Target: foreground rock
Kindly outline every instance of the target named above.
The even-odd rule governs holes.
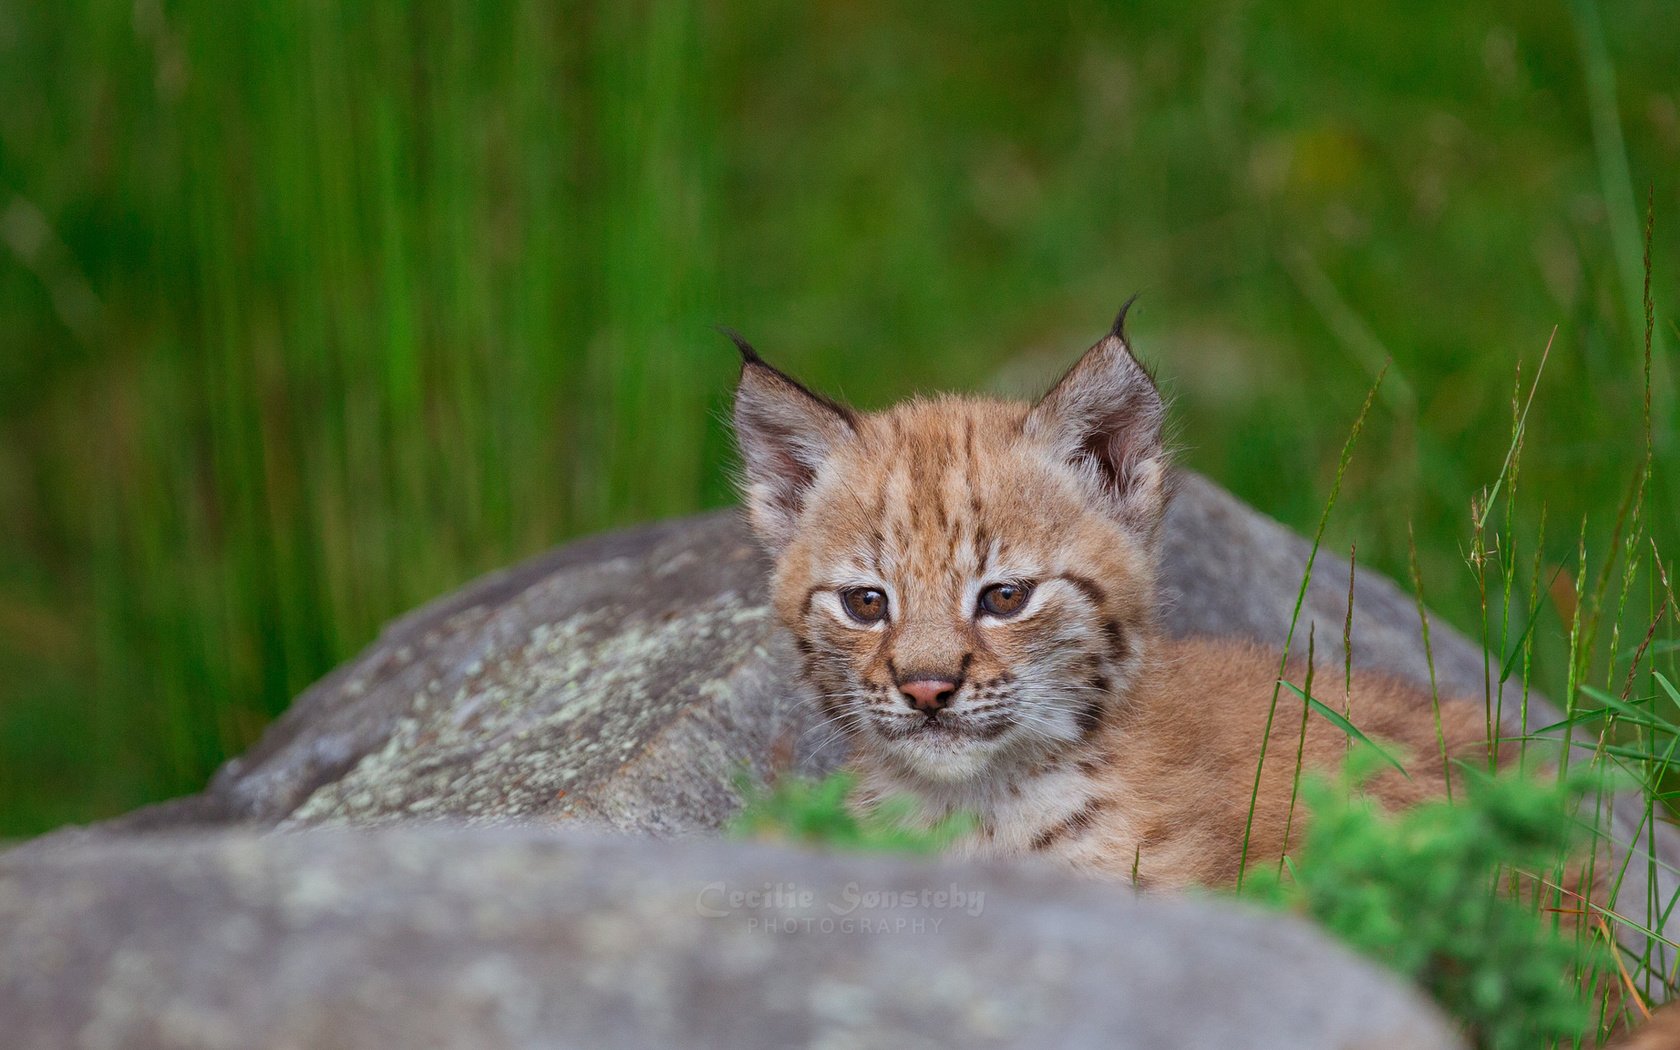
[[[1462,1045],[1422,997],[1301,923],[1216,903],[1137,898],[1046,870],[797,853],[762,847],[520,830],[429,829],[261,835],[241,831],[58,843],[0,855],[0,1012],[9,1046],[178,1050],[229,1047],[605,1048],[658,1046],[994,1046],[1296,1050],[1343,1048],[1428,1050]],[[770,900],[732,899],[771,884]]]
[[[826,735],[794,686],[795,658],[765,605],[765,562],[735,515],[719,513],[583,540],[484,579],[395,623],[366,652],[304,693],[249,753],[223,767],[204,795],[142,812],[122,823],[129,828],[239,822],[267,825],[375,824],[447,817],[470,822],[581,820],[627,830],[669,833],[716,828],[738,803],[731,783],[743,766],[762,774],[778,752],[790,751],[799,769],[818,772],[836,760],[817,746]],[[1185,476],[1165,524],[1168,623],[1177,634],[1241,635],[1282,646],[1308,553],[1307,543],[1194,474]],[[1354,662],[1427,681],[1416,611],[1410,598],[1373,573],[1362,573],[1354,602]],[[1310,620],[1318,622],[1318,637],[1340,639],[1347,603],[1347,565],[1328,555],[1318,564],[1296,641],[1302,647]],[[1434,624],[1432,649],[1443,690],[1481,695],[1480,652],[1450,629]],[[1319,645],[1320,660],[1340,664],[1335,645]]]

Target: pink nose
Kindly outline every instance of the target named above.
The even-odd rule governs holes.
[[[958,683],[946,680],[930,679],[922,679],[899,683],[899,689],[914,709],[924,711],[937,711],[947,707],[959,687]]]

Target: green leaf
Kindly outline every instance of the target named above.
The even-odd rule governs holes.
[[[1395,756],[1372,740],[1343,715],[1307,694],[1304,690],[1285,680],[1280,680],[1284,686],[1303,699],[1309,708],[1334,725],[1345,734],[1370,748],[1409,781],[1410,776]]]

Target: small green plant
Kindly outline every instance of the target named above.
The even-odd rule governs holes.
[[[728,826],[734,837],[780,840],[832,849],[927,854],[938,853],[971,830],[974,818],[965,814],[952,815],[927,828],[913,821],[914,802],[905,798],[888,799],[861,816],[846,804],[856,780],[848,773],[838,772],[820,780],[783,775],[764,786],[743,775],[736,780],[746,804]]]
[[[1341,941],[1415,981],[1461,1022],[1476,1045],[1490,1050],[1576,1044],[1593,1022],[1588,977],[1612,971],[1594,916],[1576,896],[1556,888],[1565,864],[1580,836],[1572,814],[1592,777],[1579,773],[1564,777],[1488,773],[1464,767],[1456,801],[1435,800],[1390,815],[1361,793],[1360,786],[1383,767],[1385,759],[1367,747],[1355,747],[1339,777],[1308,774],[1301,784],[1313,831],[1283,871],[1261,866],[1251,872],[1243,896],[1309,916]]]

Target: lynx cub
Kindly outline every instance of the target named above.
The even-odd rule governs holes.
[[[1157,544],[1172,479],[1161,437],[1165,410],[1155,383],[1126,346],[1123,309],[1113,328],[1035,405],[956,395],[914,399],[878,413],[863,414],[812,392],[767,364],[737,336],[744,360],[734,411],[751,522],[775,561],[772,588],[775,611],[797,640],[805,679],[848,739],[862,805],[893,793],[913,796],[929,821],[954,810],[979,815],[971,850],[997,855],[1048,854],[1078,868],[1133,878],[1150,887],[1225,884],[1236,880],[1259,750],[1277,668],[1275,652],[1239,641],[1168,639],[1158,625]],[[1373,788],[1386,804],[1405,805],[1442,790],[1444,773],[1430,705],[1393,680],[1355,675],[1351,718],[1367,733],[1408,748],[1411,778],[1381,778]],[[1250,863],[1282,853],[1302,705],[1280,701],[1250,838]],[[1442,705],[1448,749],[1464,752],[1486,737],[1479,708]],[[1315,716],[1307,723],[1306,762],[1321,766],[1339,761],[1347,745],[1342,732]]]

